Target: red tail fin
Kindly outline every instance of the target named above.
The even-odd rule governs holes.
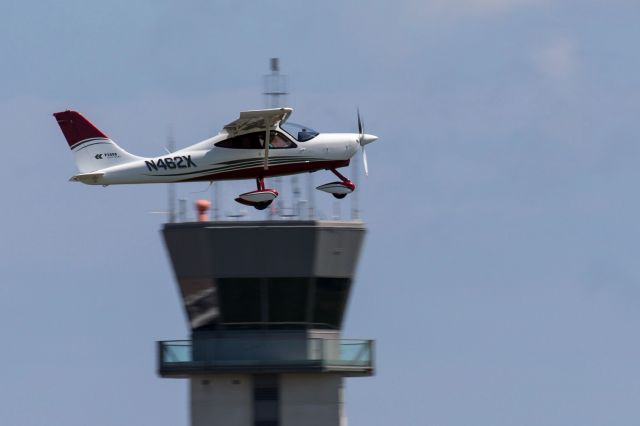
[[[80,114],[79,112],[68,110],[63,112],[58,112],[53,114],[57,121],[68,143],[71,148],[79,142],[92,138],[104,138],[109,139],[106,135]]]

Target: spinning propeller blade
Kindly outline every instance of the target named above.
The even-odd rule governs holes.
[[[364,168],[365,176],[368,176],[368,165],[366,153],[364,146],[362,146],[362,155]]]
[[[359,132],[358,143],[361,145],[363,164],[364,168],[365,176],[368,176],[368,164],[367,160],[366,153],[363,142],[364,142],[364,124],[360,114],[359,107],[358,106],[357,110],[358,134]]]

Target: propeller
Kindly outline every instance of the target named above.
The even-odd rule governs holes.
[[[368,165],[365,147],[365,144],[362,143],[365,142],[364,124],[360,114],[359,107],[357,110],[358,132],[359,133],[358,142],[360,144],[362,151],[362,156],[365,176],[368,176]]]

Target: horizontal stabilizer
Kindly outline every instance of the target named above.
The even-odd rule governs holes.
[[[72,176],[68,181],[81,182],[87,184],[98,184],[100,179],[104,176],[104,172],[95,172],[91,173],[85,173]]]

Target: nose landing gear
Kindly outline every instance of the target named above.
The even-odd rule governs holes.
[[[252,206],[258,210],[262,210],[266,209],[279,194],[275,189],[265,189],[264,180],[261,176],[260,178],[256,178],[257,190],[241,194],[234,200],[237,202],[244,205]]]
[[[354,183],[341,174],[335,169],[330,169],[337,177],[342,180],[333,182],[332,182],[318,186],[316,189],[332,194],[336,199],[342,199],[355,190],[356,187]]]

